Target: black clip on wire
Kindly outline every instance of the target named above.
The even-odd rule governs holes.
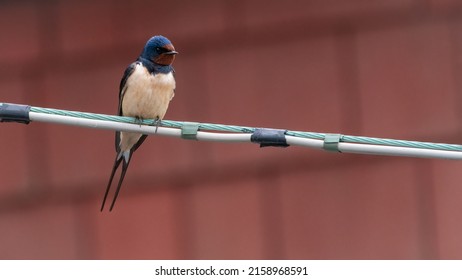
[[[268,146],[277,147],[286,147],[290,146],[287,143],[286,139],[285,134],[287,130],[270,129],[262,128],[256,128],[254,132],[252,133],[251,138],[251,142],[260,144],[260,147],[270,147]]]
[[[30,109],[31,107],[27,105],[22,105],[7,103],[1,103],[0,108],[0,122],[16,122],[25,124],[29,124],[30,120],[29,115]]]

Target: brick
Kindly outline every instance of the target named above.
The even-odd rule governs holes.
[[[118,66],[110,67],[96,67],[89,69],[84,69],[77,71],[56,71],[52,69],[44,75],[44,89],[49,106],[54,106],[57,108],[79,111],[98,112],[110,114],[116,114],[118,109],[119,84],[126,66],[130,63],[125,63],[121,62]]]
[[[98,48],[105,49],[109,49],[115,44],[114,31],[115,27],[112,15],[113,7],[112,1],[108,0],[101,1],[58,1],[57,14],[59,23],[57,26],[59,42],[61,42],[62,50],[66,52],[79,52],[91,50]]]
[[[125,190],[124,197],[118,200],[116,206],[112,212],[97,213],[95,220],[97,228],[96,249],[97,259],[176,259],[180,257],[180,250],[178,240],[177,231],[181,229],[181,225],[177,224],[177,220],[175,214],[175,196],[169,191],[163,190],[131,195],[129,191]]]
[[[40,33],[38,28],[39,24],[39,16],[34,2],[9,2],[4,2],[0,4],[0,34],[2,34],[2,40],[0,44],[0,62],[17,63],[22,62],[26,62],[38,56],[39,40]]]
[[[238,184],[228,183],[206,184],[198,185],[192,190],[190,207],[193,230],[192,234],[193,250],[192,259],[258,259],[263,258],[263,244],[261,236],[263,235],[259,209],[259,182],[256,180],[248,180]]]
[[[20,211],[6,211],[1,213],[0,226],[0,245],[2,249],[0,253],[0,259],[72,259],[77,258],[76,233],[79,230],[75,226],[74,216],[71,208],[66,206],[45,206],[43,207],[23,209]]]
[[[118,29],[126,31],[119,35],[132,40],[138,40],[144,42],[153,35],[163,35],[167,37],[175,44],[177,38],[182,38],[186,37],[193,38],[197,35],[203,36],[203,34],[218,32],[223,32],[226,23],[224,16],[225,8],[222,1],[211,1],[213,0],[202,1],[194,5],[188,5],[185,9],[185,3],[179,0],[175,0],[166,2],[155,2],[143,0],[137,0],[128,2],[123,1],[119,4],[119,8],[116,12],[118,18],[128,19]],[[183,53],[183,50],[177,45],[178,52]]]
[[[460,186],[461,177],[460,172],[462,166],[460,162],[456,161],[435,161],[433,165],[434,183],[434,198],[436,206],[436,227],[438,240],[437,242],[439,250],[438,253],[438,258],[445,259],[461,259],[462,255],[462,242],[460,239],[462,232],[462,226],[459,222],[461,219],[462,207],[460,203],[460,198],[462,195],[462,190]]]
[[[181,52],[177,57],[174,62],[176,85],[176,89],[175,96],[170,105],[166,118],[177,120],[184,120],[204,122],[211,122],[209,99],[209,93],[207,89],[207,76],[206,69],[205,54],[197,54],[195,55],[187,52],[188,47],[187,45],[183,47],[185,53]]]
[[[462,8],[462,3],[459,2],[461,1],[453,0],[430,0],[429,3],[428,3],[431,8],[437,10],[449,11]]]
[[[394,12],[410,8],[414,5],[414,1],[410,0],[400,1],[402,0],[395,0],[389,1],[385,0],[377,1],[369,1],[357,0],[345,2],[340,0],[336,1],[311,1],[295,0],[287,1],[283,3],[279,2],[270,2],[262,0],[254,0],[252,1],[246,1],[244,10],[245,16],[243,17],[248,26],[258,26],[272,24],[293,22],[299,20],[315,19],[316,20],[322,19],[323,20],[329,19],[334,20],[341,18],[349,17],[353,18],[359,15],[369,15],[375,13]]]
[[[451,41],[450,33],[445,23],[431,23],[390,28],[380,31],[359,33],[358,38],[359,75],[364,121],[364,134],[373,136],[400,137],[429,136],[435,137],[440,134],[449,133],[458,127],[458,117],[456,113],[456,92],[454,86]]]
[[[419,258],[420,248],[416,238],[419,234],[417,203],[415,196],[416,186],[412,161],[396,161],[376,163],[364,160],[363,164],[349,165],[335,165],[335,161],[326,168],[314,169],[281,177],[280,182],[283,204],[283,225],[287,258],[292,259],[396,259]],[[361,162],[361,157],[354,155],[356,164]]]
[[[257,112],[254,107],[254,100],[260,97],[255,90],[256,85],[260,82],[255,77],[257,69],[255,63],[252,49],[241,48],[243,49],[234,49],[229,51],[213,53],[204,58],[206,62],[206,77],[209,102],[209,108],[207,109],[210,113],[210,117],[217,123],[251,125],[253,116],[258,116]]]
[[[336,131],[341,130],[341,118],[346,116],[342,116],[342,105],[340,97],[343,92],[337,75],[338,65],[335,59],[335,42],[333,37],[329,36],[321,39],[302,39],[291,42],[279,42],[255,49],[253,55],[255,72],[250,76],[255,79],[254,92],[249,93],[250,104],[254,104],[253,111],[249,112],[248,116],[260,125],[274,127],[285,127],[294,130],[327,131]]]

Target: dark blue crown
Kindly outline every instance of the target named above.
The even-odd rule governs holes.
[[[151,59],[151,58],[156,56],[159,54],[157,50],[157,49],[166,45],[171,44],[171,43],[167,38],[160,35],[152,37],[148,40],[141,54],[141,57],[147,59]]]
[[[157,36],[155,36],[149,39],[146,44],[146,47],[161,47],[172,43],[165,37],[160,35]]]

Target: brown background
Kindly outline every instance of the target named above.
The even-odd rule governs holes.
[[[166,35],[180,52],[174,64],[177,74],[177,92],[165,119],[206,122],[440,142],[461,143],[462,3],[456,0],[399,0],[199,1],[0,1],[0,101],[63,109],[113,114],[117,111],[118,85],[125,67],[137,57],[147,39],[156,34]],[[462,258],[462,163],[457,161],[418,159],[327,153],[298,147],[259,149],[257,145],[196,142],[164,137],[150,137],[135,155],[114,212],[99,213],[99,207],[114,158],[113,132],[39,123],[25,124],[1,123],[0,131],[0,259],[145,259],[417,259]]]

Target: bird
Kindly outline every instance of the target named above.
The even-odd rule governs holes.
[[[145,119],[154,119],[157,128],[161,120],[162,120],[175,93],[176,84],[175,79],[175,72],[172,66],[173,61],[178,53],[169,39],[161,35],[156,35],[149,39],[146,43],[139,57],[127,67],[120,82],[119,95],[118,116],[132,117],[140,123]],[[113,180],[115,173],[122,163],[122,168],[117,186],[109,211],[113,211],[112,210],[119,194],[120,189],[133,154],[145,140],[147,135],[137,133],[116,131],[115,136],[115,142],[116,156],[112,170],[100,210],[102,212],[104,208]]]

